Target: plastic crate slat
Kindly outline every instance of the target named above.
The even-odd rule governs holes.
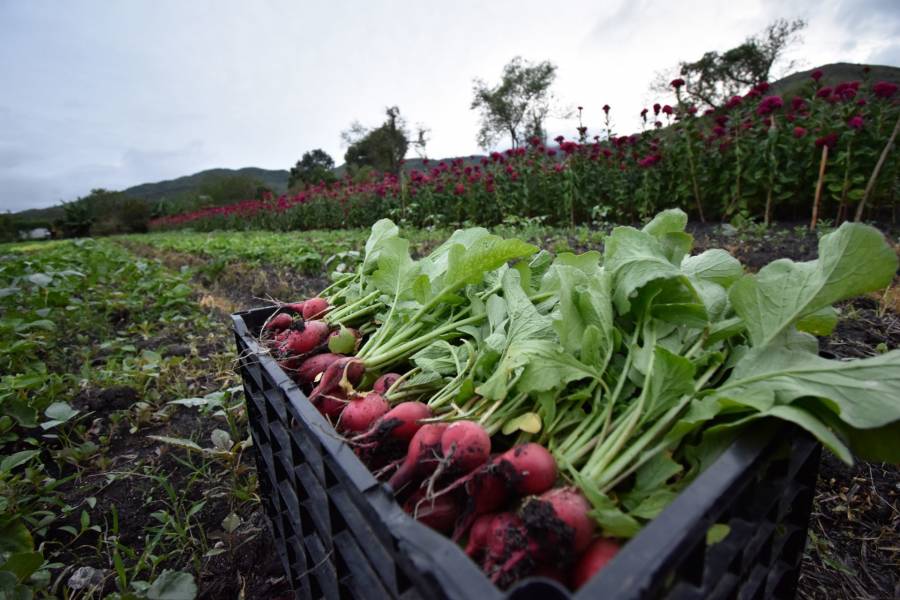
[[[752,600],[758,598],[765,598],[764,592],[767,575],[769,569],[767,565],[756,564],[752,569],[744,578],[737,596],[738,600]]]
[[[741,582],[740,577],[735,573],[725,572],[722,577],[711,586],[711,592],[706,593],[705,600],[725,600],[734,598],[737,589]]]
[[[328,495],[324,488],[310,475],[308,470],[298,471],[298,475],[304,492],[309,498],[301,503],[308,511],[313,522],[312,525],[319,531],[320,535],[323,539],[330,539],[332,535],[332,525],[328,510]]]
[[[376,571],[389,589],[397,591],[399,587],[395,570],[397,566],[396,557],[385,548],[392,542],[380,539],[378,541],[383,543],[374,543],[373,538],[381,538],[380,533],[371,527],[362,514],[349,498],[346,490],[339,486],[329,491],[331,499],[347,523],[352,534],[358,541],[366,557],[374,566]]]
[[[305,575],[315,577],[322,593],[322,597],[328,599],[339,598],[338,577],[334,562],[333,550],[325,547],[317,535],[313,534],[304,538],[304,542],[311,564]]]
[[[383,598],[396,598],[396,589],[390,590],[384,587],[357,543],[346,530],[337,534],[334,539],[335,550],[341,554],[346,564],[351,565],[349,587],[355,591],[355,595],[360,598],[370,598],[379,600]]]
[[[301,540],[295,536],[291,536],[285,539],[285,546],[290,549],[291,556],[293,559],[288,567],[284,571],[289,574],[292,587],[299,596],[305,598],[311,597],[311,592],[309,583],[309,579],[306,575],[308,567],[307,554],[305,547]]]

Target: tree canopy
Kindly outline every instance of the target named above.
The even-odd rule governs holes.
[[[801,19],[790,21],[780,18],[769,25],[760,33],[747,38],[742,44],[723,52],[713,51],[706,52],[701,58],[692,62],[682,61],[677,68],[678,76],[686,82],[683,91],[693,102],[715,108],[747,88],[770,78],[773,67],[789,46],[799,40],[799,33],[807,24]],[[670,91],[669,84],[674,72],[663,72],[658,75],[651,87],[652,91],[663,92]]]
[[[383,124],[371,130],[363,126],[358,122],[354,122],[348,130],[342,133],[342,137],[348,146],[344,159],[346,163],[355,168],[370,167],[383,172],[398,173],[403,159],[408,151],[410,144],[405,122],[401,115],[398,107],[392,106],[385,109],[386,119]]]
[[[317,184],[322,181],[331,182],[335,180],[333,171],[335,164],[331,156],[321,149],[315,149],[304,153],[300,160],[290,170],[288,185],[289,189]]]
[[[485,149],[492,148],[500,138],[508,136],[514,148],[532,136],[544,137],[544,121],[552,109],[554,100],[550,88],[556,76],[556,66],[548,61],[535,63],[516,56],[504,67],[500,82],[492,87],[480,79],[474,79],[471,109],[480,111],[481,125],[477,138],[478,144]]]

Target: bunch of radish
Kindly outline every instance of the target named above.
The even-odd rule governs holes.
[[[547,576],[576,589],[614,555],[619,543],[603,537],[592,543],[595,527],[587,500],[573,487],[559,487],[556,461],[547,449],[536,443],[519,444],[492,456],[492,437],[479,423],[469,420],[445,421],[435,417],[429,405],[419,401],[389,402],[390,394],[405,376],[390,371],[377,377],[367,391],[358,390],[365,374],[362,362],[353,357],[363,338],[356,329],[329,324],[325,318],[331,307],[322,297],[284,305],[263,326],[263,339],[285,370],[304,389],[311,401],[355,450],[360,459],[390,486],[406,511],[418,521],[462,544],[467,553],[498,586],[505,587],[526,576]]]

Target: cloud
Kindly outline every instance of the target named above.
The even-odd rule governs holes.
[[[93,187],[119,188],[217,167],[289,168],[307,149],[323,148],[341,163],[340,132],[356,119],[369,126],[381,122],[385,106],[398,105],[409,123],[422,122],[432,130],[429,156],[450,156],[476,153],[477,115],[469,109],[473,77],[496,81],[505,63],[516,54],[532,60],[550,60],[559,66],[555,92],[565,105],[582,105],[592,135],[603,127],[601,105],[611,104],[614,130],[622,134],[640,128],[639,109],[656,99],[645,92],[656,71],[699,56],[707,50],[731,48],[779,17],[809,19],[804,42],[788,54],[806,67],[840,61],[899,64],[900,4],[895,0],[755,0],[728,3],[713,0],[596,2],[573,0],[550,11],[543,0],[466,1],[440,5],[409,0],[386,3],[299,3],[283,0],[249,5],[239,0],[146,0],[111,4],[101,0],[82,0],[76,3],[0,2],[0,80],[4,84],[0,110],[0,208],[46,205],[85,194]],[[574,120],[558,118],[547,124],[552,131],[574,136]]]
[[[40,174],[31,169],[0,168],[0,210],[18,211],[28,208],[44,207],[85,195],[95,188],[121,189],[144,182],[172,178],[202,170],[209,160],[205,144],[195,139],[181,148],[152,150],[129,148],[114,160],[106,163],[91,163],[79,164],[60,171]]]

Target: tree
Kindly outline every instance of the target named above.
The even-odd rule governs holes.
[[[94,219],[91,213],[91,207],[86,198],[81,198],[73,202],[63,202],[64,217],[55,224],[62,230],[64,237],[85,237],[89,235]],[[97,192],[103,192],[106,190],[93,190],[92,193]]]
[[[731,97],[743,92],[747,88],[769,79],[772,74],[773,67],[789,46],[800,40],[799,33],[807,24],[801,19],[790,21],[779,18],[758,34],[747,38],[742,44],[724,52],[710,51],[694,62],[680,62],[676,70],[660,72],[650,87],[652,91],[662,93],[671,92],[670,83],[675,74],[686,82],[683,91],[689,99],[699,104],[714,107],[720,106]],[[788,70],[793,67],[793,62],[784,66]]]
[[[334,181],[335,177],[332,171],[335,165],[334,161],[331,156],[321,149],[315,149],[310,151],[305,152],[300,160],[291,168],[288,183],[288,188],[303,187],[316,184],[321,181],[330,182]]]
[[[381,126],[370,130],[363,126],[358,122],[354,122],[348,130],[342,133],[342,137],[348,147],[344,157],[347,164],[355,168],[369,166],[379,171],[397,174],[400,168],[400,164],[409,149],[409,140],[404,119],[400,115],[399,107],[394,106],[386,108],[386,120]]]
[[[548,61],[534,63],[515,56],[504,68],[500,83],[492,87],[480,79],[474,79],[473,92],[474,96],[470,109],[481,111],[481,126],[477,138],[478,144],[485,150],[490,149],[502,137],[509,136],[513,147],[519,146],[530,136],[544,137],[543,123],[556,103],[550,89],[556,75],[556,66]]]
[[[255,198],[260,198],[264,190],[268,189],[263,182],[256,178],[240,174],[236,175],[208,175],[190,195],[203,199],[199,204],[206,205],[221,206]]]

